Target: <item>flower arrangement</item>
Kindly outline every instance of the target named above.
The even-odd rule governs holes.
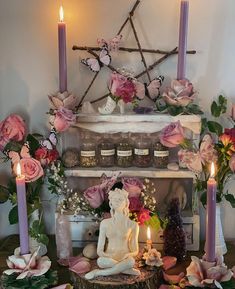
[[[197,104],[194,103],[197,94],[194,90],[193,84],[189,81],[189,80],[186,79],[182,80],[172,80],[171,85],[171,86],[166,88],[163,92],[161,96],[156,102],[157,111],[164,112],[166,111],[171,115],[175,116],[181,114],[201,114],[203,113]]]
[[[101,219],[110,217],[109,213],[110,209],[108,201],[108,193],[112,187],[117,181],[117,177],[108,178],[104,175],[101,179],[101,183],[95,186],[90,187],[81,194],[77,192],[67,195],[65,199],[59,204],[58,209],[61,213],[69,212],[75,214],[90,214],[97,219]],[[141,225],[145,224],[151,226],[157,230],[161,227],[161,221],[156,213],[156,200],[153,195],[156,190],[153,183],[148,179],[144,179],[143,183],[139,178],[128,178],[124,177],[120,180],[123,185],[123,187],[129,194],[129,200],[130,218]]]
[[[20,163],[22,172],[25,176],[27,195],[28,215],[31,216],[34,211],[41,208],[40,192],[41,192],[47,168],[51,166],[59,158],[59,154],[55,147],[49,140],[38,134],[26,134],[26,126],[24,121],[19,115],[13,114],[10,115],[4,120],[0,122],[0,149],[3,156],[1,161],[6,161],[10,160],[13,173],[13,175],[16,175],[16,167],[18,163]],[[8,183],[0,185],[1,197],[0,203],[10,200],[13,206],[9,213],[9,220],[10,224],[14,224],[18,222],[17,204],[16,185],[14,177],[10,177]],[[30,231],[32,237],[36,238],[38,242],[46,244],[48,243],[48,239],[44,232],[43,221],[35,220]]]

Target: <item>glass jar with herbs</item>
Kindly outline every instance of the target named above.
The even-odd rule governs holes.
[[[119,142],[118,141],[117,148],[117,166],[122,167],[128,167],[132,166],[133,156],[133,149],[131,144],[128,138],[128,136],[124,136],[124,134]]]
[[[162,145],[160,141],[156,141],[153,147],[153,159],[154,167],[159,168],[166,168],[168,164],[169,158],[169,149],[163,145]]]
[[[134,145],[134,165],[138,167],[147,167],[151,166],[151,139],[148,137],[141,135],[137,138],[135,138]]]
[[[80,154],[80,166],[83,167],[95,167],[97,164],[96,147],[96,143],[94,139],[88,134],[82,139]]]
[[[103,138],[100,142],[98,146],[98,162],[99,166],[104,167],[109,167],[114,166],[115,162],[115,146],[112,140],[110,135],[106,134],[105,134]]]

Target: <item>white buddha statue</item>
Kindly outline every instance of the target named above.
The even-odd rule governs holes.
[[[137,256],[139,249],[138,243],[139,227],[137,223],[129,219],[129,205],[128,192],[122,189],[114,188],[116,189],[109,192],[109,203],[111,210],[111,218],[101,221],[97,250],[98,257],[97,262],[100,269],[93,270],[85,275],[85,279],[92,279],[98,276],[107,276],[121,273],[133,275],[139,275],[140,271],[134,268],[135,261],[134,257]]]

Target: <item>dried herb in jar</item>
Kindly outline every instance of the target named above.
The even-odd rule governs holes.
[[[163,145],[159,142],[156,142],[154,145],[154,150],[153,155],[154,153],[153,160],[154,166],[157,168],[166,168],[168,164],[169,158],[169,149]]]
[[[80,155],[80,166],[83,167],[94,167],[97,165],[96,148],[96,143],[93,139],[89,137],[85,137],[82,141]]]
[[[122,167],[128,167],[132,166],[133,156],[132,146],[129,142],[127,138],[124,138],[118,143],[117,148],[117,166]]]
[[[141,138],[136,139],[134,146],[134,165],[138,167],[149,167],[151,164],[151,141],[149,138],[145,138],[139,137]]]
[[[99,165],[102,167],[109,167],[114,166],[115,162],[115,146],[108,136],[104,136],[104,138],[100,143],[98,146],[98,155]]]

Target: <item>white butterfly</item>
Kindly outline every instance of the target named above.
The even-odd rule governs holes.
[[[87,66],[94,72],[99,72],[102,66],[104,65],[108,66],[109,65],[111,61],[111,57],[109,54],[108,48],[106,44],[102,46],[100,54],[98,58],[90,58],[82,59],[81,62]]]
[[[158,77],[151,81],[148,85],[145,82],[144,84],[140,82],[137,81],[135,84],[136,90],[136,95],[139,99],[143,99],[146,95],[150,97],[151,99],[155,101],[157,97],[158,97],[160,92],[159,88],[160,88],[164,80],[164,77],[162,76],[158,76]]]
[[[58,141],[57,136],[54,130],[53,129],[50,133],[48,138],[44,140],[41,140],[40,142],[41,146],[45,147],[49,150],[51,150],[57,145]]]

